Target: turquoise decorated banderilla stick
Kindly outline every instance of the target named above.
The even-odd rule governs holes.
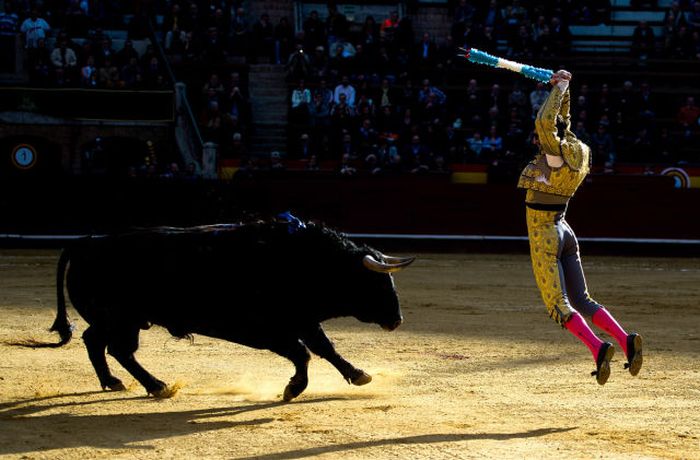
[[[554,73],[552,70],[535,67],[508,60],[491,55],[475,48],[466,49],[464,48],[459,48],[459,55],[465,58],[471,62],[509,70],[519,73],[529,78],[545,83],[549,82]]]

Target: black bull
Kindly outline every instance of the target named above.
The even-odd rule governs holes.
[[[397,258],[386,256],[369,247],[357,245],[340,234],[320,225],[311,224],[296,226],[281,222],[257,222],[243,225],[221,225],[186,228],[154,228],[116,235],[84,238],[64,250],[59,260],[57,276],[58,312],[52,330],[59,332],[61,340],[55,347],[67,343],[73,335],[64,297],[64,280],[72,304],[89,325],[82,335],[90,358],[103,389],[124,390],[122,382],[111,373],[106,360],[105,349],[155,397],[169,396],[171,389],[144,369],[134,358],[140,331],[156,323],[178,337],[200,334],[274,352],[291,360],[296,371],[284,391],[284,400],[291,400],[303,392],[308,382],[307,369],[311,351],[330,362],[348,382],[357,385],[369,383],[372,377],[340,356],[320,325],[324,320],[348,315],[391,331],[401,324],[402,316],[391,273],[410,264],[414,258]]]

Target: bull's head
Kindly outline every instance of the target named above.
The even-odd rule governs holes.
[[[393,279],[392,274],[408,266],[414,261],[416,257],[394,257],[378,253],[364,255],[362,261],[363,265],[369,272],[365,272],[368,283],[371,287],[368,292],[370,298],[364,299],[365,308],[357,316],[361,321],[376,322],[384,329],[390,331],[395,329],[402,323],[403,319]]]

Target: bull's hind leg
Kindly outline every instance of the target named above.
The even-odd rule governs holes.
[[[308,384],[308,363],[310,359],[310,353],[304,344],[299,339],[293,339],[289,342],[278,343],[272,346],[270,350],[289,359],[295,365],[295,374],[291,377],[289,382],[285,388],[283,396],[283,400],[288,402],[301,394],[306,388]]]
[[[124,391],[126,388],[120,380],[112,375],[106,361],[105,350],[107,346],[107,335],[101,330],[93,326],[89,326],[85,331],[82,336],[88,352],[89,358],[96,372],[101,385],[103,389],[109,389],[115,391]]]
[[[344,359],[335,349],[333,344],[324,331],[321,325],[319,324],[304,331],[303,338],[306,345],[311,351],[330,362],[341,374],[348,382],[357,385],[364,385],[372,381],[372,377],[362,370],[355,367],[349,362]]]
[[[138,348],[139,328],[128,327],[112,330],[108,344],[108,353],[114,357],[132,376],[138,380],[148,393],[158,397],[167,397],[172,395],[172,391],[168,389],[167,385],[163,382],[157,379],[142,367],[135,359],[134,354]]]

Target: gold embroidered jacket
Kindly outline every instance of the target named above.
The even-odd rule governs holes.
[[[535,125],[540,144],[540,150],[533,160],[522,171],[517,187],[571,198],[589,171],[590,148],[578,139],[571,130],[570,113],[570,94],[568,88],[563,94],[558,86],[554,85],[547,99],[538,112]],[[563,166],[556,168],[548,165],[546,155],[559,156],[563,158]],[[566,124],[563,139],[559,137],[557,127],[557,116]]]

